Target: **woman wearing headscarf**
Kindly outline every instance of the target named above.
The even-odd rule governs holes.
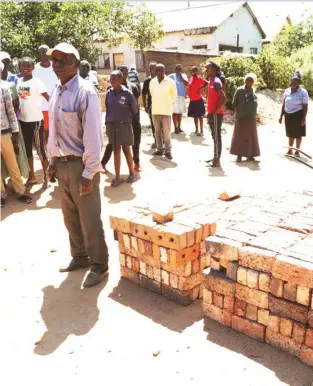
[[[237,162],[242,162],[242,157],[246,157],[250,161],[254,161],[254,157],[260,156],[260,152],[258,139],[256,118],[257,110],[257,97],[254,91],[253,86],[256,80],[256,74],[250,73],[245,76],[245,85],[237,88],[233,100],[233,104],[236,114],[235,126],[232,139],[230,153],[237,156]]]
[[[296,139],[296,148],[300,149],[302,138],[306,136],[306,117],[308,109],[308,99],[309,101],[308,93],[305,89],[300,86],[301,82],[301,75],[299,71],[296,71],[292,77],[290,85],[290,88],[286,89],[284,93],[284,99],[280,118],[278,123],[282,123],[283,116],[285,116],[285,121],[286,135],[289,140],[289,147],[294,147],[294,142]],[[297,157],[301,157],[298,151],[295,151],[294,155]],[[291,148],[287,153],[287,154],[292,156],[293,152]]]

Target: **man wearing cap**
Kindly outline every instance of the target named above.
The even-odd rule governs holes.
[[[36,64],[35,69],[33,75],[42,81],[45,86],[47,90],[48,95],[51,96],[51,94],[56,85],[58,80],[56,75],[52,68],[52,65],[50,61],[50,57],[46,54],[49,48],[47,45],[41,45],[39,48],[40,62]],[[43,127],[45,134],[45,139],[47,143],[49,132],[49,125],[48,106],[48,102],[43,97],[42,100]]]
[[[65,224],[69,232],[72,260],[68,266],[59,272],[68,272],[81,268],[91,266],[91,269],[84,283],[84,287],[91,287],[103,280],[108,273],[108,249],[105,241],[103,227],[101,219],[101,204],[99,187],[101,166],[102,131],[100,102],[96,91],[92,84],[83,80],[77,73],[80,61],[79,53],[74,47],[66,43],[61,43],[46,52],[51,58],[53,69],[59,79],[58,86],[53,90],[49,105],[50,130],[48,144],[48,148],[51,158],[48,174],[50,178],[57,172],[60,190],[61,205]]]
[[[9,71],[9,67],[11,62],[11,57],[8,52],[3,51],[1,52],[0,53],[0,59],[2,62],[4,66],[2,71],[1,74],[1,79],[8,82],[14,82],[16,86],[17,82],[17,77]]]

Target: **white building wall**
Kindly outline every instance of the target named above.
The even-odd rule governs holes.
[[[261,52],[262,42],[262,36],[260,30],[254,22],[249,12],[245,7],[240,7],[233,15],[222,23],[215,32],[216,40],[216,49],[218,49],[219,44],[235,46],[237,45],[237,34],[239,34],[239,46],[243,48],[243,53],[250,53],[250,48],[257,48],[259,53]]]
[[[127,42],[123,42],[120,46],[112,48],[109,48],[106,43],[98,42],[94,45],[102,49],[104,54],[109,52],[110,58],[110,62],[111,72],[114,68],[113,54],[118,53],[122,53],[124,56],[124,64],[130,65],[131,64],[135,64],[136,62],[135,54],[135,50],[131,44]],[[110,73],[110,70],[106,70],[107,73]]]
[[[154,44],[154,48],[165,48],[169,49],[172,48],[177,47],[178,50],[192,50],[193,46],[206,45],[208,49],[214,49],[214,35],[212,34],[185,35],[183,30],[179,32],[167,33],[164,37],[160,42]]]

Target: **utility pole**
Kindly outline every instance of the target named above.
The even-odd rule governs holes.
[[[187,5],[189,9],[190,7],[190,2],[188,0]]]

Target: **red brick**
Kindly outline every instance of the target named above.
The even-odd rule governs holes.
[[[227,259],[231,261],[237,261],[238,259],[238,250],[242,245],[241,243],[231,240],[214,236],[211,236],[206,239],[207,249],[211,256],[219,259],[222,258]]]
[[[250,288],[254,289],[258,289],[258,283],[259,275],[257,271],[250,269],[248,269],[247,276],[247,286]]]
[[[242,266],[264,272],[270,273],[275,260],[277,253],[256,248],[252,247],[243,247],[239,249],[239,264]]]
[[[234,311],[234,309],[235,297],[231,296],[224,296],[224,309],[231,313],[235,312]]]
[[[301,361],[308,365],[313,367],[313,349],[310,348],[304,345],[301,347],[300,356]]]
[[[234,313],[235,315],[240,316],[245,316],[247,303],[243,301],[236,298],[235,300]]]
[[[212,304],[213,300],[213,293],[205,288],[203,288],[203,302],[207,303],[208,304]]]
[[[269,292],[270,290],[270,275],[266,273],[260,273],[259,276],[259,290],[266,292]]]
[[[267,309],[268,307],[268,293],[261,291],[253,289],[251,289],[238,283],[236,283],[236,298],[237,298],[255,306]]]
[[[284,290],[283,297],[288,300],[295,302],[296,302],[297,294],[297,286],[294,284],[289,283],[285,283],[284,286]]]
[[[277,256],[275,262],[273,266],[272,275],[275,277],[294,284],[299,285],[304,287],[313,288],[313,263],[304,262],[300,260],[280,255],[281,256]]]
[[[290,337],[292,336],[293,326],[293,321],[289,319],[283,318],[281,318],[280,325],[280,334],[284,335],[285,336]]]
[[[132,258],[132,270],[138,273],[140,272],[140,261],[136,258]]]
[[[274,277],[272,277],[270,283],[270,292],[277,297],[283,297],[283,293],[284,283],[281,279],[278,279]]]
[[[269,299],[269,305],[268,307],[271,312],[279,315],[285,317],[298,321],[305,324],[308,320],[308,308],[298,304],[291,302],[287,300],[277,298],[270,294]]]
[[[121,267],[121,273],[122,277],[123,277],[137,284],[139,284],[139,275],[138,273],[131,270],[126,267],[122,266]]]
[[[179,277],[178,282],[178,289],[182,291],[188,291],[197,286],[201,284],[203,280],[203,276],[201,272],[198,272],[198,273],[191,275],[186,278],[182,277]]]
[[[200,270],[200,258],[198,258],[194,260],[191,263],[191,273],[194,274],[198,273]]]
[[[297,291],[297,302],[303,305],[308,306],[310,305],[311,296],[311,291],[310,289],[306,287],[298,286]]]
[[[248,269],[240,266],[238,267],[237,276],[237,281],[241,284],[246,286],[247,284],[247,277]]]
[[[266,343],[267,343],[277,348],[287,352],[292,355],[295,356],[300,357],[301,345],[292,339],[281,334],[273,332],[273,331],[268,328],[266,330]]]
[[[220,308],[224,308],[223,307],[224,298],[223,295],[220,294],[216,292],[213,292],[213,304],[218,307]]]
[[[261,342],[264,342],[265,330],[265,326],[262,325],[258,323],[233,315],[232,318],[232,328],[237,331],[246,335]]]
[[[311,327],[313,327],[313,310],[310,310],[308,313],[308,322]]]
[[[279,316],[273,315],[270,314],[269,319],[268,325],[268,329],[274,332],[275,333],[279,333],[280,329],[280,324],[281,318]]]
[[[238,263],[236,262],[229,262],[227,267],[226,274],[227,278],[236,282],[237,281],[237,277]]]
[[[203,303],[203,315],[212,319],[226,326],[230,327],[231,325],[231,314],[227,311],[220,308],[212,304]]]
[[[311,348],[313,348],[313,330],[312,328],[308,328],[306,332],[305,339],[305,345]]]
[[[257,307],[250,304],[247,304],[246,311],[246,318],[255,321],[257,321],[257,314],[258,310]]]
[[[189,305],[195,300],[196,300],[199,294],[199,289],[197,286],[196,288],[189,291],[181,291],[177,289],[175,289],[165,284],[162,284],[162,295],[175,302],[185,306]]]
[[[217,272],[213,270],[206,270],[203,274],[203,282],[204,288],[206,288],[212,291],[214,291],[226,296],[234,296],[235,293],[236,283],[228,279],[223,273]]]
[[[306,330],[305,325],[295,322],[294,324],[292,337],[293,339],[294,340],[299,343],[302,344],[304,343]]]
[[[139,281],[141,286],[153,292],[160,294],[162,293],[161,284],[160,282],[153,280],[141,274],[139,274]]]
[[[269,311],[264,309],[258,309],[258,315],[257,319],[259,323],[264,325],[267,326],[268,326],[269,320]]]
[[[204,253],[206,254],[202,254],[199,259],[200,269],[200,271],[202,271],[210,266],[211,257],[209,253]],[[201,250],[200,248],[200,252],[201,254]]]

